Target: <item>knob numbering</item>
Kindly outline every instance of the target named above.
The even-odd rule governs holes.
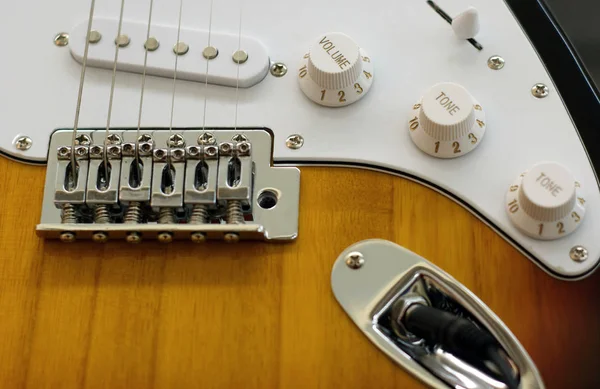
[[[485,114],[483,108],[464,87],[454,83],[445,82],[435,85],[422,97],[421,101],[413,106],[409,115],[408,126],[412,140],[422,151],[439,158],[455,158],[466,154],[479,145],[485,133],[486,127]]]
[[[569,234],[576,230],[582,222],[585,215],[585,200],[582,194],[581,184],[577,182],[569,170],[560,164],[553,162],[543,162],[533,166],[530,170],[520,175],[507,192],[505,206],[511,222],[523,233],[533,238],[543,240],[551,240],[560,238]]]
[[[325,34],[319,37],[302,60],[298,73],[300,87],[307,97],[318,104],[330,107],[342,107],[353,103],[359,100],[369,91],[373,81],[373,68],[371,60],[367,53],[356,44],[351,38],[344,34],[335,32]]]

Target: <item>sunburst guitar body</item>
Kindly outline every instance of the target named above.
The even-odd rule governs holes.
[[[52,2],[16,2],[0,18],[5,54],[0,69],[0,183],[0,388],[418,388],[427,385],[375,347],[352,322],[332,292],[332,267],[341,252],[365,239],[384,239],[406,247],[450,274],[492,310],[528,352],[547,388],[592,388],[600,386],[597,351],[600,346],[600,278],[594,272],[600,259],[600,190],[595,170],[599,162],[589,143],[593,129],[560,75],[548,72],[547,49],[568,48],[541,3],[510,1],[306,1],[286,4],[272,0],[59,0]],[[531,15],[537,15],[536,29],[547,28],[545,45],[531,31]]]

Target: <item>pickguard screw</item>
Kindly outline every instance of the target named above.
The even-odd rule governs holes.
[[[83,146],[87,146],[91,144],[91,139],[88,135],[84,134],[81,134],[76,137],[76,141],[75,144],[78,145]]]
[[[32,143],[33,143],[31,138],[26,136],[23,136],[18,138],[15,142],[15,147],[19,150],[24,151],[28,150],[32,147]]]
[[[89,34],[89,43],[94,44],[99,43],[102,38],[102,36],[100,32],[95,30],[91,30]]]
[[[206,132],[199,136],[198,141],[199,144],[204,145],[214,145],[216,142],[216,140],[213,134],[208,132]]]
[[[286,146],[291,149],[296,150],[301,148],[304,144],[304,139],[301,135],[297,134],[292,134],[294,135],[289,136],[286,141]]]
[[[176,148],[180,148],[185,146],[185,140],[182,135],[178,134],[173,134],[169,139],[169,141],[168,146]]]
[[[345,261],[347,266],[352,269],[355,270],[359,269],[363,266],[365,261],[363,256],[361,253],[357,252],[352,252],[347,255]]]
[[[574,261],[578,262],[582,262],[586,260],[588,257],[588,251],[585,247],[581,246],[574,246],[570,251],[570,258]]]
[[[286,65],[282,63],[278,62],[279,63],[274,63],[271,67],[270,71],[273,76],[278,77],[282,77],[286,74],[288,70]]]
[[[537,83],[532,87],[531,92],[534,97],[539,98],[544,98],[548,96],[549,94],[549,89],[546,85],[541,83]]]
[[[249,57],[247,52],[243,50],[239,50],[235,52],[234,51],[232,58],[235,63],[240,64],[246,63]]]
[[[56,35],[54,39],[54,44],[59,47],[63,47],[68,45],[69,43],[69,34],[65,32],[61,32]]]
[[[505,64],[505,61],[501,56],[495,55],[488,59],[488,67],[493,70],[499,70],[503,68]]]

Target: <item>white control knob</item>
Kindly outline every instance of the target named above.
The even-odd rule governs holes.
[[[533,238],[544,240],[551,240],[563,237],[573,232],[581,223],[585,215],[585,200],[581,193],[581,186],[566,167],[554,162],[542,162],[534,166],[528,171],[520,175],[507,192],[505,206],[512,223],[523,233]]]
[[[303,59],[298,72],[300,86],[302,90],[310,99],[319,104],[330,107],[339,107],[348,105],[357,101],[367,94],[373,82],[373,68],[371,59],[366,52],[362,49],[347,35],[340,33],[327,33],[317,38],[315,42]]]
[[[474,38],[478,33],[480,29],[479,16],[477,9],[473,7],[469,7],[464,11],[452,20],[452,27],[455,34],[459,39],[465,39],[463,40]]]
[[[421,150],[433,156],[441,158],[455,158],[466,154],[478,146],[484,136],[486,127],[485,114],[482,107],[465,88],[457,84],[447,82],[435,85],[423,96],[420,102],[414,105],[409,116],[408,126],[412,140]]]

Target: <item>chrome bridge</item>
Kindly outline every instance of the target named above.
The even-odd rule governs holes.
[[[296,239],[298,232],[300,173],[297,168],[272,166],[273,135],[265,129],[208,129],[204,131],[193,129],[144,129],[138,134],[137,129],[110,130],[108,137],[104,129],[78,130],[74,149],[72,142],[73,130],[56,130],[51,137],[41,222],[37,227],[38,236],[70,242],[78,240],[92,240],[99,243],[121,239],[133,244],[152,239],[166,244],[178,239],[200,243],[210,239],[231,242],[246,240],[286,241]],[[76,154],[74,167],[71,153]]]

